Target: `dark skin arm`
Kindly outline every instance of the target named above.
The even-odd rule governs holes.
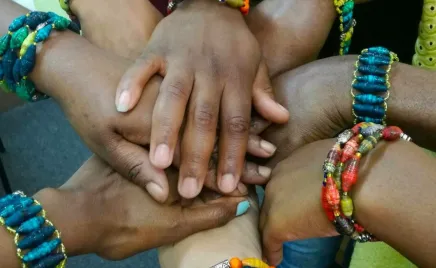
[[[363,158],[359,171],[358,181],[352,192],[356,218],[359,223],[381,240],[389,244],[420,267],[432,267],[436,262],[436,257],[433,250],[436,246],[436,236],[434,232],[434,224],[436,212],[435,204],[436,200],[434,193],[436,186],[434,178],[436,171],[436,160],[421,148],[413,144],[402,141],[387,143],[382,142],[367,156]],[[338,234],[325,215],[320,203],[321,183],[323,176],[321,167],[328,151],[334,145],[335,140],[324,140],[309,144],[296,151],[289,157],[278,165],[274,171],[272,179],[267,186],[265,194],[266,198],[261,214],[260,226],[263,233],[264,253],[274,266],[281,258],[281,248],[283,242],[316,237],[324,237]],[[290,210],[289,203],[299,204]]]

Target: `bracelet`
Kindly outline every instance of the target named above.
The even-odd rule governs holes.
[[[239,9],[240,11],[243,15],[247,15],[249,13],[250,5],[250,0],[218,0],[219,2],[224,3],[231,7]],[[172,13],[177,7],[177,5],[184,1],[182,0],[170,0],[167,7],[167,11],[168,15]]]
[[[62,9],[66,12],[69,17],[71,21],[75,22],[79,28],[80,30],[81,28],[80,22],[75,14],[71,11],[70,6],[70,1],[72,0],[59,0],[59,4]]]
[[[23,268],[28,267],[49,268],[53,267],[61,268],[65,267],[67,257],[65,248],[62,242],[60,233],[49,220],[46,219],[46,213],[39,202],[32,198],[26,196],[21,192],[16,192],[0,199],[0,224],[6,227],[7,231],[14,236],[14,242],[17,248],[16,252],[22,263]]]
[[[270,266],[261,260],[256,258],[249,258],[241,259],[234,257],[233,258],[221,262],[210,267],[211,268],[275,268],[274,266]]]
[[[435,14],[436,3],[432,0],[425,0],[424,2],[422,15],[421,20],[419,24],[419,34],[417,40],[415,44],[415,53],[412,61],[413,65],[421,67],[432,70],[436,70],[436,51],[435,53],[436,45],[436,18]]]
[[[354,0],[333,0],[337,12],[339,16],[340,26],[339,24],[340,36],[340,47],[339,54],[344,55],[348,54],[351,44],[351,40],[354,32],[354,28],[356,24],[356,20],[353,18]]]
[[[394,141],[400,139],[411,141],[410,137],[403,133],[400,128],[393,126],[385,127],[385,126],[373,123],[362,122],[356,125],[351,129],[346,130],[339,135],[335,144],[328,154],[323,166],[324,177],[321,198],[322,206],[328,218],[334,225],[339,234],[348,236],[357,241],[362,242],[368,242],[377,241],[377,239],[354,220],[353,215],[354,208],[352,199],[349,194],[352,187],[357,181],[360,162],[361,157],[373,149],[381,139],[388,141]]]
[[[0,87],[7,92],[14,92],[21,98],[27,101],[36,101],[48,98],[48,96],[37,91],[33,82],[28,79],[28,76],[34,68],[36,60],[36,45],[45,41],[50,35],[53,29],[63,31],[68,29],[80,34],[78,26],[73,22],[52,12],[31,12],[13,20],[8,29],[8,33],[0,38]]]
[[[389,97],[390,81],[390,73],[393,62],[399,61],[398,56],[394,53],[383,47],[371,47],[362,51],[355,64],[354,78],[352,83],[351,94],[353,98],[353,106],[352,111],[355,124],[361,122],[371,122],[386,125],[387,101]],[[361,94],[355,94],[354,90],[361,92]]]

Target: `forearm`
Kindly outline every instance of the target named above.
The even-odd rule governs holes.
[[[436,256],[433,249],[436,248],[436,235],[434,231],[434,223],[436,219],[436,198],[434,194],[436,187],[436,160],[422,149],[411,143],[399,142],[392,144],[380,144],[362,165],[357,187],[353,195],[357,220],[378,238],[386,242],[421,267],[432,267],[436,262]]]
[[[251,11],[247,18],[247,22],[251,30],[259,42],[265,59],[269,68],[270,75],[273,76],[301,65],[316,59],[327,38],[336,17],[336,12],[333,4],[333,0],[265,0]]]

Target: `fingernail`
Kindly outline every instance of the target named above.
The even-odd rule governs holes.
[[[170,159],[169,161],[170,156],[169,147],[165,144],[161,144],[159,145],[158,145],[155,151],[154,160],[155,164],[161,168],[166,168],[170,163]]]
[[[161,200],[163,196],[163,189],[157,184],[153,182],[148,182],[150,183],[146,184],[146,189],[149,194],[156,200]]]
[[[259,166],[258,169],[259,174],[263,177],[265,178],[269,178],[271,174],[272,170],[270,168],[263,166]]]
[[[270,154],[274,154],[277,148],[276,146],[269,142],[265,140],[261,140],[260,143],[260,147],[268,153]]]
[[[289,112],[284,106],[277,102],[278,106],[279,104],[280,109],[281,109],[287,113]]]
[[[236,217],[240,216],[246,213],[248,210],[250,206],[250,205],[249,201],[245,200],[245,201],[240,202],[237,207],[236,213]]]
[[[120,112],[127,112],[129,107],[130,98],[130,94],[126,91],[123,91],[120,96],[119,99],[117,106],[117,111]]]
[[[236,186],[236,182],[235,177],[231,174],[226,174],[222,176],[220,183],[220,190],[225,193],[229,193],[235,190]]]
[[[197,196],[199,192],[198,187],[198,182],[196,178],[191,177],[187,177],[183,179],[182,185],[180,190],[180,194],[185,198],[191,199]]]
[[[237,186],[238,191],[242,194],[248,194],[248,188],[243,183],[239,182]]]

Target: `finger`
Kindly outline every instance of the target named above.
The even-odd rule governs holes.
[[[263,253],[267,260],[270,265],[275,265],[275,266],[279,265],[282,259],[283,251],[283,241],[280,240],[275,237],[274,232],[271,228],[270,222],[267,222],[263,231],[262,238],[263,236]]]
[[[164,169],[170,166],[173,160],[174,152],[177,141],[180,128],[182,124],[186,108],[191,92],[193,84],[193,75],[176,64],[174,67],[169,67],[167,74],[162,83],[159,94],[154,107],[152,121],[152,125],[150,149],[151,161],[154,166],[158,168]]]
[[[226,197],[211,201],[203,205],[183,209],[183,225],[184,227],[182,231],[183,236],[187,236],[202,231],[223,226],[231,220],[246,213],[250,206],[249,201],[238,197]]]
[[[244,90],[243,85],[227,85],[224,90],[221,103],[220,116],[221,122],[219,146],[218,177],[218,183],[220,190],[224,193],[230,193],[236,188],[242,173],[244,165],[247,146],[251,107],[251,94],[250,90]]]
[[[250,162],[246,162],[245,165],[243,174],[241,178],[241,182],[248,184],[260,185],[264,185],[265,184],[269,181],[271,174],[272,170],[269,168],[265,166],[260,166],[254,163]]]
[[[168,196],[169,188],[167,179],[163,170],[161,170],[154,168],[149,160],[149,155],[147,151],[139,145],[133,144],[125,140],[119,136],[115,136],[117,137],[112,139],[108,146],[106,146],[107,150],[103,155],[105,156],[105,160],[118,171],[121,175],[140,187],[145,188],[150,195],[158,202],[165,202]]]
[[[259,135],[271,125],[271,122],[267,120],[266,120],[258,115],[252,115],[252,118],[250,124],[250,133],[252,134]]]
[[[122,77],[119,83],[116,94],[116,101],[115,101],[118,112],[126,112],[132,109],[137,104],[139,100],[144,87],[153,75],[159,72],[163,77],[165,74],[165,67],[164,60],[160,57],[147,54],[137,59],[134,64],[130,67]]]
[[[266,158],[270,157],[274,154],[276,150],[276,146],[269,142],[256,135],[250,135],[248,141],[247,152],[252,155],[258,157]]]
[[[214,192],[218,193],[223,194],[219,188],[218,186],[216,172],[216,166],[211,167],[211,164],[204,183],[204,187]],[[226,196],[238,197],[245,196],[249,193],[248,192],[247,186],[243,185],[245,184],[241,182],[239,182],[235,190],[229,193],[226,193]],[[203,187],[202,193],[204,191]]]
[[[268,69],[264,61],[261,61],[256,76],[253,86],[253,105],[258,113],[263,117],[268,120],[274,123],[281,124],[286,123],[289,118],[289,112],[283,106],[276,102],[274,96],[269,76],[268,75]]]
[[[221,90],[217,84],[210,83],[211,79],[207,79],[199,76],[195,81],[194,90],[189,105],[189,112],[187,119],[186,127],[183,134],[182,149],[182,155],[180,168],[179,187],[179,191],[180,195],[186,198],[194,198],[199,194],[203,186],[208,170],[209,162],[214,146],[216,134],[216,130],[218,119],[220,98]]]

